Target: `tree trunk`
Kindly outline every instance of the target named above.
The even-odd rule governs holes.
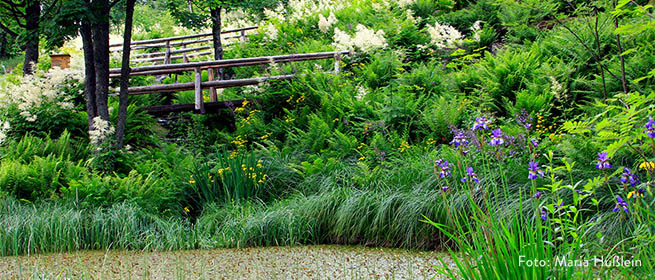
[[[86,106],[88,117],[89,130],[93,130],[93,119],[97,116],[95,86],[96,82],[93,50],[93,46],[91,26],[86,20],[81,26],[80,31],[82,39],[85,64],[85,72],[84,91],[86,99]]]
[[[108,102],[109,80],[109,13],[110,9],[108,0],[98,0],[93,3],[96,7],[99,14],[94,15],[97,17],[92,29],[93,51],[95,71],[96,87],[95,91],[96,99],[97,116],[101,117],[104,120],[109,121]]]
[[[191,0],[187,0],[188,9],[190,13],[193,13],[193,8]]]
[[[210,11],[212,23],[212,32],[214,51],[214,60],[223,60],[223,49],[221,35],[221,28],[222,30],[221,21],[221,8],[211,8]],[[218,71],[219,75],[218,76],[220,80],[224,80],[224,73],[223,68],[219,68]]]
[[[34,1],[27,1],[27,5],[25,9],[25,18],[26,22],[25,29],[26,34],[25,43],[25,57],[23,69],[24,75],[32,75],[35,66],[38,62],[39,56],[39,25],[41,9],[40,5],[40,1],[32,0]]]
[[[120,87],[119,102],[118,119],[116,132],[117,148],[121,149],[123,145],[124,133],[126,128],[127,110],[129,100],[128,97],[129,77],[130,69],[130,54],[131,50],[130,46],[131,42],[133,19],[135,0],[127,0],[126,3],[125,29],[124,34],[123,53],[121,69]]]
[[[6,35],[4,31],[0,30],[0,59],[7,57],[8,57],[7,48],[7,44]]]

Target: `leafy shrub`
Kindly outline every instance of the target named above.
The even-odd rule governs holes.
[[[80,163],[76,163],[65,160],[60,156],[49,155],[46,157],[35,156],[29,163],[25,164],[14,160],[3,160],[0,166],[0,190],[8,193],[14,197],[34,201],[42,199],[56,199],[60,196],[62,191],[73,181],[85,175],[87,170]]]

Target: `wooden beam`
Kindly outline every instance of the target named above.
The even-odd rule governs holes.
[[[206,52],[194,53],[175,56],[171,56],[170,59],[171,61],[180,59],[184,59],[186,55],[186,57],[193,57],[206,55],[210,55],[214,52],[208,51]],[[137,63],[152,62],[157,62],[164,61],[165,63],[166,59],[163,57],[157,57],[153,58],[141,59],[136,59],[131,62]],[[164,73],[167,74],[172,74],[173,72],[169,73]]]
[[[202,84],[202,74],[201,76],[202,71],[198,66],[195,70],[195,78],[194,82],[195,92],[195,109],[200,111],[201,113],[205,113],[203,96],[201,82]]]
[[[217,91],[215,87],[210,87],[209,90],[210,101],[212,102],[216,102],[218,100],[217,95]],[[215,72],[213,68],[209,68],[208,71],[208,80],[211,81],[215,80]]]
[[[196,51],[203,50],[211,49],[213,47],[209,46],[203,46],[199,47],[190,48],[176,49],[172,49],[169,54],[174,54],[187,53]],[[137,58],[146,57],[150,57],[161,56],[166,55],[166,52],[155,52],[151,53],[145,53],[137,54],[133,57]]]
[[[210,87],[221,88],[226,88],[250,85],[256,85],[262,82],[279,81],[293,79],[297,75],[279,75],[281,76],[262,77],[245,79],[223,80],[219,80],[204,82],[202,82],[200,86],[202,89],[206,89]],[[194,90],[196,87],[195,81],[193,82],[170,84],[163,84],[146,86],[130,87],[128,90],[130,95],[136,95],[160,93],[170,93],[183,91]]]
[[[160,43],[168,41],[175,41],[187,39],[199,38],[204,37],[208,37],[212,36],[212,33],[205,33],[201,34],[197,34],[171,37],[154,39],[137,41],[132,41],[131,46],[143,45],[145,44]],[[253,30],[258,28],[258,26],[250,26],[250,27],[231,29],[222,31],[221,34],[235,33],[243,31]],[[123,45],[121,44],[110,44],[110,48],[113,47],[118,47]]]
[[[333,52],[311,53],[272,56],[243,58],[209,61],[185,63],[162,65],[157,65],[134,67],[132,69],[131,76],[161,74],[175,73],[189,71],[193,71],[196,67],[207,68],[223,68],[249,66],[269,64],[273,62],[277,63],[290,62],[312,60],[333,58],[338,53],[342,55],[350,54],[348,51],[342,51],[338,52]],[[112,68],[109,72],[113,74],[120,73],[120,68]]]

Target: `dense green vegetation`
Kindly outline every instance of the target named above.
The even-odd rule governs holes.
[[[37,72],[34,77],[22,77],[19,69],[0,78],[0,254],[8,255],[69,250],[121,248],[171,250],[179,249],[304,244],[351,244],[447,250],[458,260],[458,270],[443,273],[468,279],[623,278],[643,279],[655,271],[655,188],[655,134],[653,120],[655,101],[655,26],[653,8],[645,1],[482,0],[478,1],[290,0],[281,6],[250,17],[236,11],[226,14],[226,25],[260,24],[260,32],[225,50],[225,58],[250,57],[350,49],[338,75],[331,74],[332,61],[317,61],[280,65],[226,69],[228,78],[243,78],[289,72],[306,73],[291,81],[223,90],[220,97],[225,100],[248,98],[248,103],[213,115],[178,114],[160,122],[145,113],[143,107],[162,104],[167,97],[180,104],[193,103],[193,92],[130,97],[125,148],[119,151],[93,145],[114,132],[110,126],[88,133],[82,81],[76,70]],[[199,32],[170,27],[175,21],[163,7],[145,3],[135,11],[135,38],[144,39]],[[520,255],[530,259],[588,259],[600,256],[640,260],[640,266],[539,267],[522,264]],[[192,73],[168,78],[163,83],[192,81]],[[151,85],[155,78],[133,78],[132,85]],[[161,26],[152,23],[151,11],[161,11]],[[110,100],[112,121],[116,119],[118,100]],[[74,57],[80,50],[65,47]]]

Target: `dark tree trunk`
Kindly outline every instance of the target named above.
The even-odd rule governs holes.
[[[223,49],[221,35],[221,28],[222,30],[221,21],[221,8],[211,8],[210,11],[212,23],[212,32],[214,52],[214,60],[223,60]],[[220,80],[224,80],[224,72],[222,68],[219,68],[218,71],[219,75],[218,76]]]
[[[107,121],[109,120],[108,103],[109,79],[109,14],[110,8],[108,0],[98,0],[93,2],[95,9],[98,13],[94,16],[98,17],[92,29],[93,49],[95,72],[95,89],[97,116],[98,116]]]
[[[25,9],[25,18],[26,22],[25,29],[26,34],[25,43],[25,59],[23,69],[24,76],[33,74],[34,66],[38,63],[39,55],[39,25],[41,10],[40,1],[33,0],[31,1],[27,1],[27,5]]]
[[[0,59],[4,58],[8,56],[7,49],[7,41],[5,31],[4,33],[1,29],[0,32]]]
[[[126,6],[125,27],[124,36],[123,53],[121,69],[120,87],[119,102],[118,119],[116,132],[117,148],[122,148],[123,144],[124,135],[126,127],[127,109],[129,102],[128,93],[130,66],[130,56],[131,48],[130,48],[132,32],[133,18],[135,0],[126,0]]]
[[[81,26],[80,31],[82,39],[85,64],[85,78],[84,91],[86,99],[86,105],[87,109],[89,130],[93,130],[93,118],[97,117],[95,86],[96,83],[93,49],[92,33],[90,23],[85,21]]]

